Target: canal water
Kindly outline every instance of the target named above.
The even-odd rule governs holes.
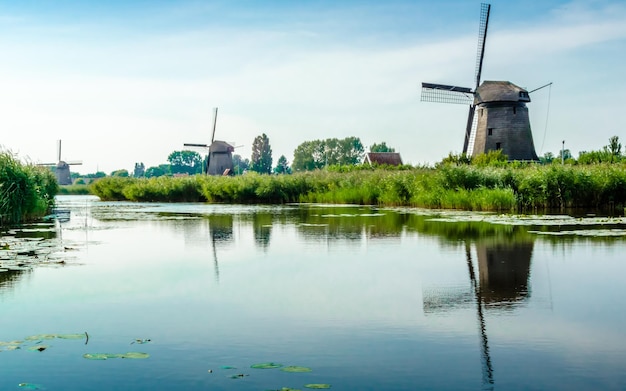
[[[102,202],[91,196],[59,196],[57,217],[43,223],[4,229],[0,242],[0,389],[91,390],[302,390],[325,387],[335,390],[626,390],[626,222],[623,218],[550,216],[507,216],[498,214],[376,208],[359,206],[297,205],[276,206]]]

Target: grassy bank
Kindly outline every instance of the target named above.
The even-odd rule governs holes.
[[[14,158],[10,153],[0,152],[0,224],[5,225],[37,219],[47,214],[50,209],[54,204],[54,197],[57,193],[58,187],[54,174],[48,168],[30,165],[24,165]]]
[[[626,204],[626,166],[613,164],[584,166],[538,165],[494,167],[486,167],[445,165],[437,168],[419,168],[408,170],[354,170],[346,172],[319,171],[275,176],[263,176],[252,173],[235,177],[213,177],[201,176],[170,178],[164,177],[145,179],[121,178],[103,178],[92,185],[92,192],[105,200],[151,201],[172,202],[273,203],[301,202],[362,204],[472,210],[514,211],[519,210],[572,208],[615,208],[621,211]]]
[[[91,186],[86,184],[74,184],[72,185],[67,185],[59,186],[58,195],[86,195],[91,194]]]

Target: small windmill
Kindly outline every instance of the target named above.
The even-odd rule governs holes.
[[[463,148],[463,153],[473,156],[495,150],[501,150],[511,160],[538,160],[534,145],[526,103],[530,102],[530,96],[528,91],[508,81],[486,81],[481,84],[481,75],[491,5],[483,3],[481,7],[477,56],[475,72],[475,89],[471,88],[431,83],[422,83],[421,100],[429,102],[468,104],[469,108]]]
[[[46,166],[55,167],[55,174],[59,185],[68,185],[72,184],[70,169],[69,165],[80,165],[83,163],[80,161],[63,161],[61,157],[61,140],[58,140],[58,156],[57,163],[44,163],[38,165]]]
[[[215,138],[216,126],[218,107],[214,108],[212,136],[211,139],[211,144],[207,144],[185,143],[184,146],[206,148],[208,148],[208,153],[205,173],[208,175],[233,175],[233,169],[232,154],[234,151],[234,146],[224,141],[216,141]]]

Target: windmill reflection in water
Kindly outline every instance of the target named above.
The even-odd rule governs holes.
[[[472,242],[465,240],[465,252],[470,284],[467,289],[451,288],[453,289],[437,288],[426,290],[423,295],[423,309],[425,315],[443,313],[458,309],[475,306],[481,342],[481,358],[483,370],[483,384],[491,387],[494,383],[493,368],[490,356],[486,325],[484,312],[486,308],[504,310],[512,309],[527,301],[530,295],[528,287],[531,261],[534,243],[531,239],[523,241],[513,241],[505,239],[485,238],[473,242],[478,268],[476,272],[473,255]]]

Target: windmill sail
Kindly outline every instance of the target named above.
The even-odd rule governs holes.
[[[464,140],[463,153],[467,154],[473,144],[475,136],[476,123],[474,115],[475,111],[474,96],[476,90],[480,84],[487,32],[490,9],[490,4],[483,3],[481,6],[477,55],[475,73],[475,86],[473,91],[471,88],[431,83],[422,83],[421,101],[441,103],[463,104],[470,105],[468,115]]]
[[[429,102],[461,104],[471,104],[473,101],[473,92],[470,88],[430,83],[422,83],[421,101]]]
[[[479,32],[477,50],[477,56],[475,72],[475,87],[474,91],[476,91],[480,85],[481,81],[481,77],[485,48],[490,10],[490,4],[482,3],[481,8],[480,15]],[[475,142],[476,133],[475,129],[477,128],[476,119],[474,118],[475,108],[473,101],[469,110],[464,143],[463,153],[467,154],[468,150],[471,151]]]
[[[215,133],[216,129],[216,125],[218,108],[216,107],[214,108],[213,121],[213,125],[211,143],[215,142],[214,141]]]

